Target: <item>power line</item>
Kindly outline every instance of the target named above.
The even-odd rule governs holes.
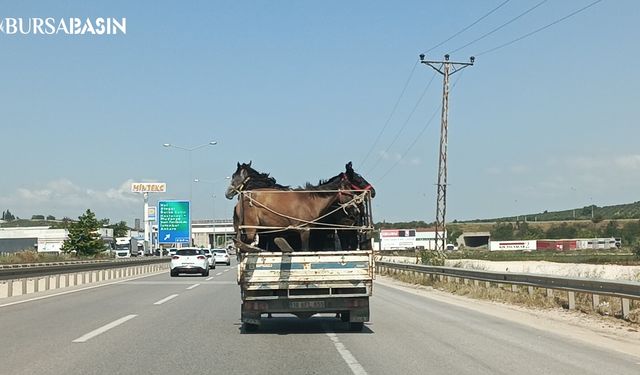
[[[383,154],[388,152],[395,143],[411,119],[413,115],[417,109],[431,85],[436,75],[436,72],[434,72],[432,77],[429,81],[418,100],[415,104],[412,110],[405,121],[401,127],[398,131],[393,139],[386,149],[378,157],[378,158],[372,167],[368,170],[367,174],[371,173],[377,166],[381,160]]]
[[[503,24],[486,33],[481,36],[462,46],[450,52],[449,54],[452,54],[461,50],[483,39],[497,31],[505,27],[520,18],[547,2],[547,0],[542,0],[542,1],[515,17]]]
[[[505,47],[517,42],[535,34],[546,29],[567,19],[593,6],[602,1],[603,0],[597,0],[565,16],[555,21],[528,33],[521,36],[508,42],[480,53],[476,54],[476,56],[480,56],[497,50]]]
[[[419,62],[416,60],[415,64],[414,64],[408,77],[403,87],[399,96],[396,101],[394,106],[391,112],[374,142],[365,156],[360,163],[361,167],[366,161],[375,147],[378,143],[382,135],[386,129],[391,119],[395,113],[399,104],[399,103],[403,96],[414,73]]]
[[[456,33],[450,37],[434,46],[424,52],[424,54],[426,54],[436,48],[440,46],[454,38],[475,25],[490,15],[509,2],[511,0],[506,0],[500,4],[478,19],[472,23]]]
[[[399,163],[412,149],[419,140],[432,122],[438,112],[440,112],[442,107],[438,106],[434,111],[425,125],[418,134],[401,155],[399,159],[375,182],[378,183],[382,181]],[[461,73],[456,79],[452,86],[451,91],[454,89],[464,74],[462,71]]]

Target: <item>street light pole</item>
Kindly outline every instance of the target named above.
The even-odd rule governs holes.
[[[213,146],[217,144],[217,141],[210,141],[210,142],[193,147],[189,148],[168,143],[163,144],[164,147],[171,148],[171,147],[186,151],[188,152],[189,170],[190,181],[189,186],[189,201],[192,202],[192,184],[193,180],[192,171],[192,152],[198,149],[208,146]]]
[[[213,206],[212,204],[213,210],[212,214],[213,216],[213,220],[212,224],[213,228],[212,227],[213,233],[213,244],[212,248],[216,248],[217,246],[216,231],[215,212],[215,200],[216,196],[214,193],[212,196]]]
[[[203,182],[211,184],[213,188],[214,194],[212,194],[213,203],[212,222],[213,239],[212,248],[215,248],[217,244],[216,235],[216,234],[215,201],[216,196],[215,193],[215,181],[218,181],[217,180],[213,181],[204,180],[197,178],[196,178],[192,181],[196,183]],[[219,180],[228,179],[226,180],[231,179],[229,178],[231,177],[227,176],[226,177],[219,179]]]

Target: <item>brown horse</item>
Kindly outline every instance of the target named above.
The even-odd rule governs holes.
[[[339,174],[316,185],[307,184],[303,187],[293,189],[294,191],[307,190],[329,189],[333,184],[345,179],[349,184],[347,188],[352,191],[345,193],[350,197],[342,197],[331,204],[326,211],[331,213],[327,216],[322,215],[315,225],[327,228],[334,226],[371,226],[369,206],[364,203],[343,207],[339,205],[362,192],[368,191],[372,199],[375,195],[375,190],[370,183],[353,170],[351,161],[345,165],[345,172]],[[303,234],[299,230],[283,229],[293,227],[293,224],[287,225],[283,217],[280,221],[281,229],[266,228],[255,228],[260,235],[260,248],[269,250],[274,248],[274,237],[284,237],[292,244],[297,244],[296,248],[305,247],[302,242],[307,243],[312,242],[315,249],[354,249],[359,248],[366,249],[370,248],[370,233],[356,230],[339,230],[335,233],[326,230],[314,231],[310,234],[308,227]],[[268,174],[259,172],[252,168],[250,163],[237,164],[237,168],[231,179],[230,184],[225,195],[229,200],[240,192],[270,189],[292,191],[290,187],[277,184],[275,179]],[[256,231],[249,231],[244,227],[240,230],[242,214],[239,209],[240,202],[234,211],[234,226],[239,239],[250,242],[254,240]],[[339,239],[340,245],[335,246],[336,235]],[[305,237],[303,242],[299,234]],[[269,194],[284,194],[273,192]],[[310,235],[310,240],[305,239]]]
[[[268,232],[273,231],[294,230],[298,232],[300,239],[301,251],[309,250],[309,225],[323,216],[331,205],[337,202],[344,203],[352,197],[340,191],[351,189],[351,184],[346,177],[342,177],[323,182],[315,186],[308,186],[303,190],[285,190],[273,188],[261,188],[242,192],[234,211],[234,225],[237,234],[244,233],[244,238],[240,237],[242,242],[249,243],[253,242],[258,231]]]

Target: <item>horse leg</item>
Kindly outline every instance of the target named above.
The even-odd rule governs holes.
[[[301,247],[302,251],[308,251],[309,249],[309,244],[310,230],[308,229],[302,229],[300,232]]]

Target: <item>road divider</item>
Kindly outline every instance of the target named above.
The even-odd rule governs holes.
[[[169,263],[165,261],[160,263],[137,264],[137,265],[119,263],[120,267],[112,268],[82,270],[70,273],[66,268],[59,269],[59,273],[55,273],[55,266],[49,269],[49,274],[42,276],[27,277],[4,280],[0,281],[0,299],[5,298],[71,287],[98,283],[106,281],[118,280],[130,278],[148,274],[163,272],[169,268]],[[92,266],[96,266],[95,262]]]

